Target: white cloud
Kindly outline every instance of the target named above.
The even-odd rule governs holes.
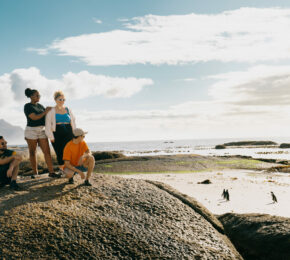
[[[288,125],[284,123],[290,116],[289,111],[287,115],[286,108],[272,113],[269,111],[261,111],[261,113],[249,114],[249,110],[244,114],[239,114],[234,110],[232,115],[224,112],[232,112],[228,106],[229,110],[214,114],[211,112],[203,111],[202,106],[208,107],[208,110],[216,108],[215,104],[208,103],[203,105],[192,102],[190,107],[188,103],[183,106],[188,106],[188,110],[183,112],[172,109],[160,111],[154,111],[156,116],[152,116],[152,111],[74,111],[77,118],[77,125],[89,131],[87,138],[90,141],[110,141],[133,140],[175,139],[217,138],[234,137],[254,137],[277,136],[289,136],[289,129]]]
[[[31,52],[35,52],[40,55],[47,55],[49,53],[48,49],[44,48],[26,48],[26,50]]]
[[[184,78],[186,79],[182,79],[181,81],[190,82],[196,81],[196,78]]]
[[[209,94],[216,100],[220,102],[242,106],[264,106],[268,107],[289,105],[290,95],[290,66],[254,66],[245,71],[233,72],[211,76],[210,77],[218,81],[211,87]]]
[[[228,11],[217,14],[197,14],[161,16],[149,15],[134,18],[124,23],[125,29],[98,33],[87,34],[56,40],[46,48],[47,51],[52,50],[57,51],[61,55],[78,57],[89,65],[123,65],[140,63],[144,64],[148,63],[156,65],[161,64],[179,64],[210,61],[215,60],[225,62],[235,61],[240,62],[252,62],[285,59],[290,59],[290,34],[285,33],[290,29],[290,9],[268,8],[261,9],[257,8],[242,8],[236,10]]]
[[[102,24],[102,20],[95,18],[93,18],[93,21],[98,24]]]
[[[113,111],[77,111],[80,124],[88,129],[91,129],[89,139],[96,140],[94,133],[98,132],[106,140],[126,140],[190,138],[244,137],[289,136],[290,127],[288,123],[290,119],[290,90],[289,86],[290,80],[290,67],[286,66],[256,66],[244,71],[232,72],[210,76],[218,81],[210,87],[209,95],[210,93],[212,100],[202,101],[192,101],[181,104],[174,105],[164,110]]]
[[[0,107],[11,107],[12,103],[13,103],[14,97],[11,87],[11,83],[10,76],[9,74],[5,74],[0,77],[0,89],[1,93],[0,98]]]
[[[27,88],[38,89],[42,95],[42,101],[51,101],[54,91],[62,89],[68,98],[73,99],[81,99],[94,96],[104,96],[110,98],[127,98],[141,91],[146,86],[152,85],[153,83],[152,79],[140,78],[141,79],[130,77],[126,78],[114,77],[110,77],[102,75],[98,75],[92,74],[86,71],[82,71],[78,73],[69,72],[63,75],[61,79],[49,79],[42,75],[38,69],[34,67],[26,69],[16,69],[10,73],[0,76],[0,92],[1,90],[0,103],[0,107],[14,106],[18,103],[22,103],[26,98],[23,91]]]
[[[72,108],[77,119],[77,125],[85,129],[89,130],[88,141],[93,141],[159,139],[237,137],[289,136],[290,105],[288,101],[290,94],[289,82],[290,74],[290,66],[255,66],[243,71],[238,71],[209,76],[216,81],[210,88],[209,93],[211,100],[201,101],[192,101],[173,105],[165,109],[131,110],[120,110],[98,111]],[[68,73],[58,80],[48,79],[41,75],[36,68],[14,70],[11,74],[5,74],[0,77],[0,91],[6,95],[0,95],[1,103],[0,117],[10,122],[18,125],[26,120],[19,108],[19,102],[23,93],[22,85],[38,88],[43,96],[50,100],[54,89],[64,86],[65,94],[71,98],[85,98],[89,95],[107,95],[112,86],[106,80],[100,77],[100,83],[95,79],[95,75],[91,75],[87,72],[78,74]],[[8,107],[11,102],[18,106],[18,110]],[[101,90],[93,88],[94,84],[103,86]],[[121,93],[126,96],[126,90],[120,89]]]

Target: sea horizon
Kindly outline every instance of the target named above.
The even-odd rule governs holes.
[[[178,139],[180,140],[172,139],[157,140],[145,141],[127,141],[105,142],[87,142],[89,148],[92,152],[109,151],[113,151],[122,153],[127,156],[153,156],[164,155],[187,154],[197,154],[207,156],[229,156],[233,155],[250,156],[254,158],[276,159],[285,160],[290,160],[290,149],[282,149],[277,146],[254,146],[250,148],[248,146],[244,147],[243,146],[237,147],[228,147],[225,149],[215,149],[216,145],[232,142],[247,141],[272,141],[278,144],[290,142],[290,137],[257,138],[253,137],[251,138],[219,138],[197,139]],[[26,148],[28,145],[10,145],[11,148],[15,147]]]

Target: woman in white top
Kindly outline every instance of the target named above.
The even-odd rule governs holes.
[[[46,116],[45,127],[45,131],[46,135],[51,142],[57,156],[57,160],[60,168],[62,169],[64,164],[63,157],[63,151],[65,146],[73,137],[73,131],[76,127],[75,122],[75,118],[71,110],[64,106],[65,98],[63,92],[59,91],[54,93],[54,98],[57,105],[49,111]]]

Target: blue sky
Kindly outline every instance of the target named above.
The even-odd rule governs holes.
[[[124,1],[62,0],[55,1],[33,0],[17,1],[0,0],[0,70],[1,108],[0,117],[14,124],[25,127],[25,119],[23,113],[23,104],[27,101],[23,94],[26,87],[38,88],[42,95],[41,103],[45,105],[54,105],[52,95],[55,90],[62,89],[67,96],[67,104],[76,113],[78,126],[89,129],[88,141],[110,141],[195,138],[288,136],[289,128],[279,126],[289,119],[288,97],[290,93],[288,89],[290,52],[289,37],[286,30],[290,25],[290,1],[247,1],[137,0]],[[274,122],[269,128],[269,122]]]

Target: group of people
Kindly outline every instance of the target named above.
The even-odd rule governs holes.
[[[65,106],[65,97],[63,91],[58,91],[54,93],[54,98],[56,105],[53,107],[45,107],[39,103],[41,97],[38,91],[34,89],[27,88],[24,93],[31,101],[24,106],[24,112],[27,119],[27,125],[25,129],[25,139],[28,145],[29,156],[33,174],[30,178],[34,178],[38,174],[37,155],[36,157],[37,145],[42,149],[49,173],[49,177],[54,178],[59,178],[63,176],[69,179],[69,183],[74,183],[74,175],[79,174],[84,181],[84,185],[91,186],[89,180],[95,164],[94,158],[84,140],[86,133],[81,128],[77,128],[74,115],[70,109]],[[19,170],[19,165],[23,158],[12,150],[7,149],[7,143],[4,137],[0,135],[0,186],[4,186],[10,183],[10,188],[16,190],[21,189],[16,182]],[[49,139],[56,154],[59,169],[59,173],[55,174],[50,150]]]

